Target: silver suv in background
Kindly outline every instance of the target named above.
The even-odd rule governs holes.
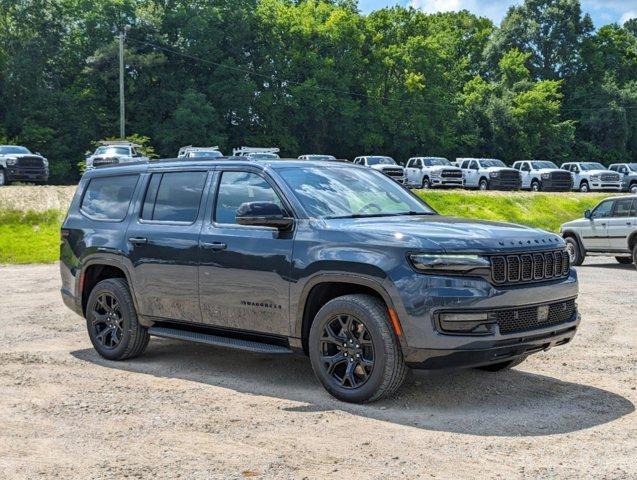
[[[573,189],[582,192],[610,190],[618,192],[622,190],[622,179],[619,173],[610,171],[600,163],[596,162],[570,162],[562,164],[561,169],[571,172],[573,179]]]
[[[91,170],[94,168],[107,165],[111,165],[140,162],[146,162],[150,159],[141,153],[141,146],[127,141],[103,141],[93,154],[88,153],[86,159],[86,169]]]
[[[379,171],[383,173],[401,184],[405,182],[405,175],[404,168],[396,163],[393,158],[386,156],[378,156],[375,155],[371,156],[360,156],[355,158],[353,162],[355,164],[366,166]]]
[[[453,166],[449,160],[443,157],[413,157],[408,160],[405,170],[405,183],[409,186],[419,187],[426,189],[433,187],[456,187],[461,188],[463,185],[463,172],[459,167]]]
[[[617,172],[622,175],[623,191],[629,191],[630,193],[637,194],[637,163],[619,163],[617,164],[613,164],[609,166],[609,170]]]
[[[464,174],[465,188],[477,188],[481,190],[518,190],[521,186],[521,182],[520,173],[515,169],[508,167],[500,159],[468,158],[458,158],[455,163],[460,166]]]
[[[520,172],[521,180],[521,188],[536,191],[571,191],[573,184],[572,175],[568,172],[561,169],[554,163],[550,161],[540,160],[525,160],[521,161],[516,161],[512,167]]]
[[[582,218],[565,223],[560,227],[560,232],[566,242],[571,264],[576,265],[581,265],[587,255],[613,255],[619,263],[624,264],[634,263],[637,267],[637,195],[608,198],[602,201],[591,211],[587,210]]]

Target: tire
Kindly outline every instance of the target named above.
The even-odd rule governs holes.
[[[92,343],[95,349],[101,356],[110,360],[124,360],[141,355],[147,347],[150,338],[146,328],[139,324],[133,301],[126,281],[121,278],[113,278],[99,282],[90,293],[86,308],[87,329]]]
[[[0,187],[4,186],[9,185],[9,181],[7,179],[6,173],[2,167],[0,167]]]
[[[587,193],[591,190],[590,189],[588,182],[584,181],[582,181],[579,188],[579,191],[583,193]]]
[[[503,362],[477,367],[477,369],[490,372],[497,372],[511,369],[521,364],[525,359],[526,361],[527,356],[521,356],[514,359]]]
[[[628,189],[631,194],[637,194],[637,182],[633,182],[629,187],[629,189]]]
[[[481,178],[479,182],[479,190],[484,191],[490,190],[489,189],[489,182],[485,178]]]
[[[633,246],[632,257],[633,263],[637,269],[637,243]]]
[[[616,256],[615,258],[618,263],[626,265],[627,264],[631,264],[633,263],[633,259],[631,255],[631,257],[624,257]]]
[[[423,177],[422,182],[422,189],[429,189],[431,188],[431,184],[429,178],[425,177]]]
[[[407,372],[400,344],[390,324],[386,305],[376,297],[363,294],[354,294],[335,298],[324,305],[317,314],[310,330],[308,347],[313,370],[317,378],[331,395],[340,400],[353,403],[362,403],[371,402],[390,395],[397,391],[402,384]],[[356,359],[353,355],[357,355],[360,359]]]
[[[542,187],[540,182],[536,180],[534,180],[531,184],[531,191],[533,191],[537,192],[542,190]]]
[[[583,262],[585,258],[585,254],[581,250],[579,244],[575,238],[571,237],[566,237],[565,239],[567,251],[568,251],[571,265],[576,266],[580,266]]]

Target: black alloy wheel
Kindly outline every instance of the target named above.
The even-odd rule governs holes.
[[[370,335],[364,323],[358,319],[348,314],[342,314],[333,318],[324,326],[320,342],[321,364],[326,374],[330,375],[333,380],[343,388],[350,389],[361,387],[369,378],[374,368],[374,349]]]
[[[109,349],[114,349],[120,344],[123,334],[123,316],[120,304],[115,296],[105,292],[98,295],[94,305],[91,317],[92,325],[96,341],[104,348]]]

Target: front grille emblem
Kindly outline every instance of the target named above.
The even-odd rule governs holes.
[[[549,314],[549,305],[546,305],[538,307],[537,318],[537,320],[541,322],[545,322],[548,318]],[[564,304],[563,308],[565,308],[567,304]]]

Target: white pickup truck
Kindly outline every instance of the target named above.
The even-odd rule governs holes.
[[[521,178],[518,170],[508,167],[500,159],[470,158],[458,158],[455,163],[461,166],[464,176],[466,188],[477,188],[481,190],[518,190],[521,186]]]
[[[525,160],[514,162],[513,167],[520,172],[521,178],[521,188],[536,191],[570,191],[573,186],[573,182],[572,175],[568,172],[559,168],[556,164],[550,161],[540,160]]]
[[[149,158],[141,153],[141,146],[125,141],[103,141],[93,154],[88,153],[86,160],[86,169],[90,170],[96,167],[129,163],[149,161]]]
[[[582,192],[610,190],[619,192],[623,189],[622,175],[616,172],[610,171],[600,163],[596,162],[569,162],[562,164],[561,168],[571,172],[573,176],[573,189]]]
[[[443,157],[413,157],[408,160],[405,170],[405,181],[406,185],[426,189],[434,187],[462,187],[464,182],[463,177],[463,172],[459,167],[453,166],[449,160]]]
[[[405,183],[405,175],[404,168],[396,163],[393,158],[386,156],[378,156],[374,155],[372,156],[360,156],[355,158],[353,162],[355,164],[362,165],[380,171],[394,180],[400,183]]]

